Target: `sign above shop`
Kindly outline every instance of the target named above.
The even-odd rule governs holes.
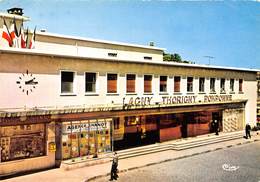
[[[137,106],[145,106],[162,104],[163,105],[182,104],[201,103],[206,103],[223,102],[232,101],[232,95],[204,95],[204,97],[199,98],[198,96],[194,95],[187,95],[185,96],[162,96],[160,101],[158,102],[153,101],[153,97],[131,97],[128,99],[124,97],[123,100],[123,105],[128,107]]]
[[[104,120],[87,121],[74,122],[63,124],[62,128],[62,132],[65,133],[73,133],[77,132],[92,131],[96,131],[109,130],[110,128],[110,121],[112,120],[106,120],[102,119]]]

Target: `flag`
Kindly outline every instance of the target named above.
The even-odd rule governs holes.
[[[2,32],[2,37],[5,42],[6,42],[7,46],[12,47],[12,40],[7,26],[5,20],[4,21]]]
[[[12,47],[14,47],[18,48],[19,47],[18,38],[19,37],[16,25],[15,19],[14,19],[12,24],[10,28],[10,32],[12,43]]]
[[[34,49],[35,47],[35,39],[36,33],[35,35],[36,31],[36,26],[33,33],[33,34],[31,38],[30,45],[29,44],[29,49]]]
[[[19,35],[20,33],[19,40],[19,47],[22,48],[26,48],[27,47],[26,42],[27,44],[26,40],[27,42],[28,32],[28,28],[27,31],[27,37],[24,31],[23,25],[23,21],[20,27],[20,31]]]

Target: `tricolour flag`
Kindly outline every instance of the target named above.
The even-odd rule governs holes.
[[[14,47],[18,48],[19,46],[19,41],[18,40],[19,34],[17,30],[15,19],[14,19],[12,24],[10,28],[10,32],[11,38],[13,45],[12,43],[12,47]]]
[[[23,26],[23,21],[20,27],[20,33],[19,40],[19,44],[21,48],[26,48],[27,46],[27,42],[28,32],[28,28],[27,30],[27,34],[25,34]]]
[[[12,42],[11,35],[10,34],[7,26],[5,20],[4,21],[2,32],[2,39],[5,43],[7,46],[8,47],[12,47]]]
[[[36,30],[36,26],[33,33],[33,34],[31,38],[30,45],[29,44],[29,49],[34,49],[35,48],[35,44]]]

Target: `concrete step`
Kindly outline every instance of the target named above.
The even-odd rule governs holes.
[[[119,159],[124,159],[139,156],[170,150],[183,150],[211,144],[241,138],[244,136],[244,132],[240,131],[238,132],[224,133],[220,133],[220,135],[216,136],[213,134],[205,135],[183,139],[174,140],[161,143],[159,143],[143,146],[122,150],[117,151]],[[86,159],[82,158],[82,160],[77,159],[74,161],[71,160],[63,161],[61,167],[62,168],[66,169],[64,170],[69,170],[81,167],[94,165],[104,163],[111,162],[113,153],[108,153],[100,158],[92,159]]]
[[[188,141],[184,142],[181,142],[172,144],[172,149],[175,150],[183,150],[200,146],[207,145],[215,143],[217,143],[225,141],[232,140],[240,138],[242,138],[244,134],[241,132],[234,132],[236,133],[222,134],[224,135],[220,134],[219,136],[213,136],[201,139]]]
[[[155,145],[151,146],[147,146],[144,148],[139,148],[139,147],[129,151],[130,150],[124,151],[126,150],[122,151],[118,151],[118,153],[119,159],[123,159],[127,158],[134,157],[138,156],[143,155],[154,153],[160,152],[162,151],[171,150],[172,146],[168,144],[162,145],[164,144],[159,144],[161,145],[153,146]]]

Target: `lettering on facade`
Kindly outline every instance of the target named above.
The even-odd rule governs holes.
[[[129,106],[144,106],[151,105],[151,103],[152,97],[139,97],[133,98],[135,97],[131,97],[128,102],[129,103],[125,103],[125,98],[123,98],[123,105],[126,104]]]
[[[205,103],[214,102],[223,102],[232,101],[232,95],[205,95],[203,99],[202,97],[202,100],[197,98],[197,96],[193,95],[190,96],[188,95],[184,96],[163,96],[161,101],[157,103],[160,103],[164,105],[179,104],[200,103],[203,102]],[[123,104],[124,108],[126,106],[127,108],[133,106],[148,106],[156,103],[152,103],[152,101],[153,97],[139,97],[133,98],[135,97],[130,97],[127,103],[126,98],[123,98]]]
[[[232,101],[232,95],[205,95],[204,98],[204,102],[219,102]]]
[[[190,103],[195,103],[196,101],[196,97],[198,96],[165,96],[163,97],[162,98],[162,103],[167,105],[170,104],[175,104]]]
[[[109,126],[109,122],[105,121],[91,122],[83,121],[80,123],[64,124],[63,127],[63,133],[71,133],[83,131],[97,131],[106,130],[110,128]]]

